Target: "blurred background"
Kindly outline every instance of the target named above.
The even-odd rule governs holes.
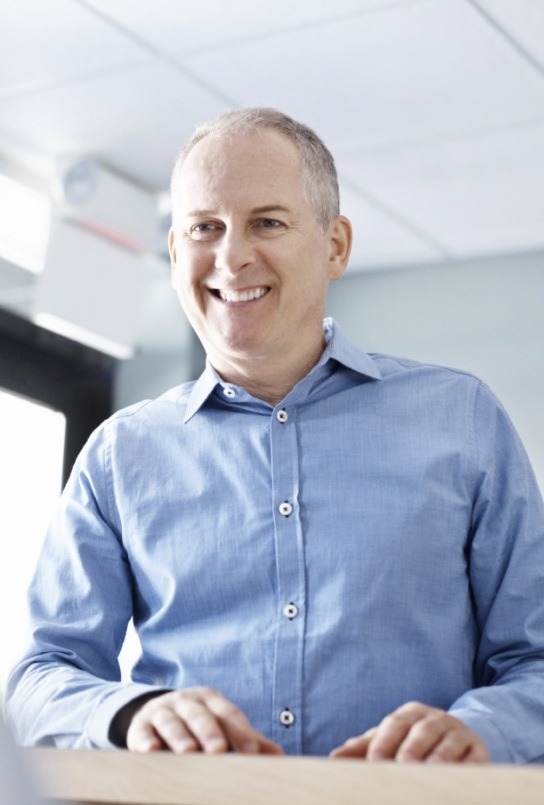
[[[542,489],[544,476],[544,2],[536,0],[201,0],[3,0],[0,10],[0,485],[4,498],[1,515],[0,607],[6,666],[22,632],[16,614],[51,511],[74,458],[91,429],[114,410],[198,375],[204,358],[170,287],[166,242],[170,219],[168,180],[178,150],[197,124],[230,108],[249,105],[273,105],[314,127],[335,155],[340,178],[342,212],[353,220],[356,244],[345,279],[331,287],[327,309],[362,348],[468,369],[483,378],[502,399],[525,443]]]

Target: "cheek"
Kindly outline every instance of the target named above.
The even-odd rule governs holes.
[[[210,299],[209,294],[202,279],[206,272],[200,272],[194,262],[190,263],[188,261],[183,263],[183,269],[178,266],[175,273],[174,281],[174,285],[180,304],[194,329],[198,328],[200,322],[208,316]]]
[[[175,286],[179,293],[186,295],[190,289],[198,283],[205,272],[205,265],[202,259],[197,259],[191,250],[183,249],[178,251],[178,257],[175,270],[174,269]]]
[[[328,265],[325,264],[321,253],[317,252],[311,254],[306,254],[298,265],[295,280],[302,294],[308,299],[315,299],[321,297],[326,291],[329,282],[328,273]]]

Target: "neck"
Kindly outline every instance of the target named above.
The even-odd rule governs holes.
[[[318,362],[326,345],[324,335],[322,340],[304,355],[298,355],[296,361],[290,361],[288,356],[275,355],[271,358],[262,358],[249,357],[226,360],[221,356],[209,355],[210,361],[222,379],[226,382],[243,387],[249,394],[274,406],[281,402],[297,383],[305,377]]]

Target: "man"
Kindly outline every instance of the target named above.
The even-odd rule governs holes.
[[[522,762],[544,759],[544,518],[542,501],[522,446],[500,405],[484,385],[466,373],[358,351],[323,313],[328,282],[340,279],[350,256],[351,226],[339,213],[337,179],[331,155],[312,131],[274,110],[250,109],[231,113],[199,129],[180,155],[173,174],[172,280],[187,316],[205,347],[209,363],[200,379],[116,414],[92,436],[76,465],[47,540],[31,596],[34,631],[32,644],[10,679],[10,707],[23,741],[70,746],[126,746],[135,751],[286,753],[419,761]],[[143,648],[130,685],[120,684],[117,657],[131,615]]]

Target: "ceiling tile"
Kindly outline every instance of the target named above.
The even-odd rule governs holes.
[[[0,98],[31,91],[49,84],[58,84],[71,80],[75,77],[104,71],[129,64],[140,63],[150,58],[146,52],[77,4],[66,0],[48,0],[47,4],[32,0],[3,0],[0,11]]]
[[[493,19],[500,25],[524,48],[535,58],[539,60],[544,70],[544,3],[540,0],[478,0],[477,4]]]
[[[442,259],[442,255],[422,238],[416,236],[401,224],[377,209],[355,192],[341,185],[340,189],[342,214],[346,215],[352,223],[354,236],[353,246],[348,269],[350,273],[363,270],[369,270],[407,264],[437,262]]]
[[[275,105],[311,124],[338,151],[456,131],[475,130],[544,116],[544,82],[527,62],[467,3],[422,0],[365,16],[204,54],[186,58],[182,62],[223,92],[233,91],[242,104]]]
[[[182,144],[198,122],[221,113],[225,109],[218,101],[183,75],[166,65],[153,64],[77,84],[55,89],[33,96],[0,100],[0,146],[56,157],[63,155],[92,155],[145,184],[158,188],[167,186],[174,158]]]
[[[159,51],[166,54],[178,54],[214,48],[226,42],[258,37],[274,32],[320,23],[328,19],[336,19],[345,15],[363,14],[391,6],[397,6],[414,0],[314,0],[310,3],[306,0],[274,0],[273,5],[267,0],[164,0],[154,0],[153,4],[145,0],[89,0],[88,5],[92,6],[127,29],[148,42]]]
[[[509,129],[491,135],[373,152],[361,157],[344,157],[339,160],[339,169],[350,177],[352,184],[358,185],[423,230],[430,233],[456,256],[487,254],[544,247],[544,122],[538,125]]]

